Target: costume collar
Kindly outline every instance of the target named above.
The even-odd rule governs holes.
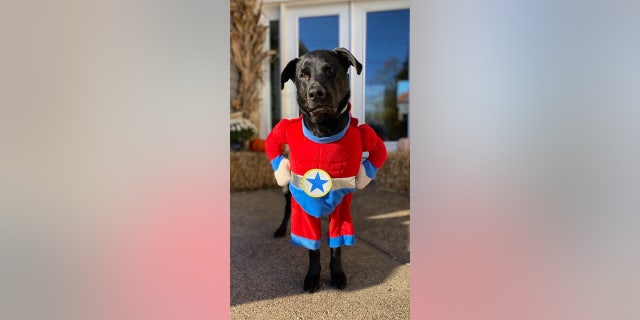
[[[303,120],[302,123],[302,127],[304,136],[310,140],[317,143],[324,144],[334,142],[340,140],[346,133],[350,126],[351,121],[351,117],[349,117],[348,122],[344,129],[341,131],[331,136],[323,137],[317,137],[312,134],[305,125]]]

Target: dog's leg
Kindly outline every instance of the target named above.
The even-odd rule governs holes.
[[[320,262],[320,250],[309,250],[309,265],[308,272],[304,280],[304,292],[312,293],[318,290],[320,286],[320,281],[319,283],[321,269]]]
[[[332,285],[339,289],[344,289],[347,283],[345,274],[342,268],[341,255],[341,246],[336,248],[331,248],[331,256],[330,265]]]
[[[274,233],[274,237],[278,238],[283,237],[285,236],[290,218],[291,212],[291,194],[287,187],[287,189],[284,194],[285,198],[285,203],[284,216],[282,221],[276,232]]]

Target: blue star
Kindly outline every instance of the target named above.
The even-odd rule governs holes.
[[[327,180],[322,180],[320,176],[319,172],[316,172],[316,177],[312,179],[307,179],[312,185],[312,186],[309,192],[313,192],[314,189],[318,189],[322,191],[320,192],[324,192],[324,190],[323,185],[329,181]]]

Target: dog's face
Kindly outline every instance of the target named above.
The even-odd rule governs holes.
[[[320,124],[332,119],[336,119],[347,111],[347,104],[350,94],[349,83],[347,73],[349,66],[355,66],[358,75],[362,71],[362,64],[347,50],[340,47],[331,51],[327,50],[315,50],[307,53],[299,58],[294,59],[289,62],[281,74],[281,89],[288,80],[294,81],[297,91],[297,101],[303,117],[316,124]]]

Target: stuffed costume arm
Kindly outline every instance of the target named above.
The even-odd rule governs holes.
[[[378,137],[370,126],[364,124],[357,127],[360,131],[362,141],[363,151],[369,152],[369,157],[364,160],[355,179],[357,189],[362,189],[368,185],[375,176],[386,160],[387,156],[386,148],[383,141]]]
[[[287,143],[285,131],[291,122],[287,119],[283,119],[274,127],[267,137],[265,143],[265,152],[271,163],[278,186],[284,186],[288,184],[291,178],[291,173],[289,160],[282,154],[283,146]]]

